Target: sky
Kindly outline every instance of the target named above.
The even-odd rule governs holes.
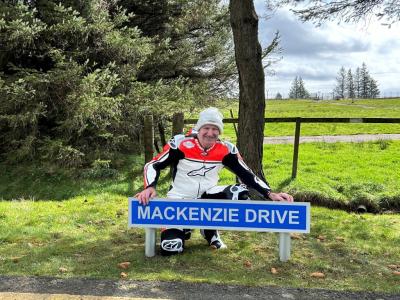
[[[281,37],[282,59],[272,66],[273,74],[266,73],[266,98],[274,98],[278,92],[287,98],[292,81],[297,76],[301,76],[305,84],[306,89],[311,93],[317,93],[325,98],[331,96],[336,83],[335,79],[342,65],[347,71],[350,67],[353,72],[365,62],[371,75],[377,82],[382,96],[400,96],[400,22],[393,25],[390,29],[376,20],[363,21],[356,24],[329,22],[317,27],[310,22],[303,23],[287,8],[278,9],[272,16],[266,9],[265,0],[254,0],[256,10],[259,17],[259,39],[262,46],[266,47],[271,41],[275,32],[279,30]]]

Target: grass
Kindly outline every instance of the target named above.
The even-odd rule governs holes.
[[[355,143],[308,143],[300,145],[297,176],[296,180],[291,180],[293,145],[265,145],[263,163],[266,177],[274,191],[285,191],[294,195],[297,201],[306,201],[328,207],[339,208],[347,210],[354,210],[360,205],[365,205],[370,212],[376,212],[387,209],[400,211],[400,193],[398,188],[400,180],[400,141],[375,141],[377,142]],[[221,183],[228,184],[234,180],[234,176],[229,172],[224,170],[221,177]]]
[[[143,187],[143,182],[141,179],[143,175],[143,165],[144,159],[140,156],[125,156],[116,162],[118,170],[115,176],[110,177],[104,176],[91,177],[86,175],[91,170],[66,170],[60,169],[55,166],[43,165],[35,163],[20,165],[7,164],[7,163],[0,164],[2,171],[0,174],[0,200],[16,200],[20,199],[43,200],[63,200],[82,195],[86,196],[101,193],[107,193],[124,195],[126,196],[131,195]]]
[[[400,141],[379,141],[366,143],[300,144],[298,179],[291,180],[292,145],[264,145],[264,171],[273,189],[287,191],[294,194],[297,200],[313,202],[311,234],[296,235],[292,242],[293,250],[291,260],[285,264],[278,261],[278,237],[274,234],[247,232],[224,232],[222,236],[230,249],[222,252],[211,252],[197,231],[188,243],[186,254],[177,257],[145,259],[144,254],[144,234],[142,229],[127,229],[127,198],[142,188],[142,176],[143,156],[127,156],[115,161],[112,172],[105,170],[94,173],[89,170],[71,171],[61,170],[54,166],[44,166],[35,163],[22,165],[0,164],[0,237],[0,274],[103,278],[118,279],[121,271],[116,265],[123,261],[131,261],[131,267],[126,271],[129,279],[172,280],[237,284],[324,288],[343,290],[361,290],[400,293],[399,275],[395,275],[393,271],[400,271],[400,220],[398,214],[358,214],[315,206],[315,202],[330,207],[353,208],[362,203],[371,210],[400,208],[400,196],[398,188],[400,180]],[[361,100],[354,103],[343,101],[269,101],[267,116],[364,117],[399,117],[400,100]],[[370,129],[364,124],[322,124],[318,129],[302,126],[302,134],[332,134],[400,132],[398,125],[371,125]],[[268,124],[271,135],[292,135],[293,131],[290,124]],[[162,178],[158,189],[160,196],[164,196],[169,185],[168,178]],[[221,184],[231,184],[235,178],[225,170],[221,177]],[[309,275],[314,272],[324,272],[325,278],[320,280]],[[226,134],[234,140],[233,134],[227,127]],[[271,268],[277,268],[277,274],[271,274]]]
[[[293,145],[264,145],[264,166],[266,177],[274,191],[285,191],[294,195],[297,201],[308,201],[314,204],[354,211],[360,204],[365,205],[370,212],[378,212],[384,210],[393,210],[400,211],[400,193],[398,189],[400,178],[400,155],[400,141],[378,141],[362,143],[308,143],[300,145],[297,178],[291,181]],[[132,196],[143,187],[142,172],[143,158],[136,156],[127,156],[121,165],[115,177],[107,178],[88,178],[84,176],[85,170],[78,173],[72,171],[66,172],[59,170],[50,171],[34,164],[18,166],[4,164],[0,165],[3,171],[0,175],[0,199],[9,200],[27,199],[38,200],[63,200],[78,196],[87,196],[107,193],[114,195]],[[169,187],[169,181],[166,170],[159,184],[158,190],[161,195],[165,195]],[[220,184],[232,184],[235,180],[233,174],[226,170],[222,170]]]
[[[265,117],[352,117],[357,118],[370,117],[393,118],[400,118],[400,99],[371,99],[369,100],[355,100],[353,104],[350,100],[326,100],[322,101],[304,100],[267,100]],[[306,136],[321,135],[342,135],[357,134],[400,133],[400,124],[365,124],[321,123],[311,124],[303,123],[301,129],[301,134]],[[267,123],[264,132],[265,136],[290,136],[294,135],[295,127],[295,123]],[[219,103],[225,117],[230,118],[229,108],[231,108],[235,117],[238,116],[238,102]],[[225,127],[225,136],[234,139],[235,135],[233,125],[227,124]],[[196,115],[190,116],[196,119]]]
[[[388,265],[399,265],[400,221],[397,215],[359,215],[318,207],[312,207],[311,234],[296,235],[292,242],[292,257],[288,263],[279,262],[277,235],[269,233],[239,232],[223,232],[224,241],[228,244],[228,250],[219,252],[210,250],[197,231],[187,243],[186,254],[175,257],[166,258],[158,256],[150,259],[144,257],[144,233],[142,229],[127,229],[127,200],[125,196],[104,193],[95,195],[74,197],[64,201],[37,201],[27,200],[0,202],[0,273],[4,275],[37,275],[42,276],[103,278],[118,279],[122,270],[118,269],[117,264],[124,261],[130,261],[132,266],[126,271],[129,279],[152,280],[171,280],[251,285],[256,286],[269,285],[322,288],[341,290],[362,290],[400,293],[399,278]],[[325,273],[325,279],[317,279],[310,276],[314,272]],[[278,274],[272,274],[270,268],[277,268]]]

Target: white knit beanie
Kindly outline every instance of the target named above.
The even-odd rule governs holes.
[[[201,112],[199,115],[199,118],[195,127],[193,128],[197,131],[199,131],[202,126],[207,125],[213,125],[219,128],[220,134],[223,132],[223,124],[222,119],[223,121],[223,116],[216,107],[209,107]]]

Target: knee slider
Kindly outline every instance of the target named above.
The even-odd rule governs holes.
[[[161,255],[166,256],[182,253],[184,248],[184,246],[185,234],[183,230],[177,229],[167,229],[161,232],[161,242],[160,246],[161,250]]]

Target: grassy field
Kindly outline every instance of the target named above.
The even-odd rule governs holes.
[[[286,263],[279,262],[277,235],[268,233],[230,232],[221,233],[229,249],[222,251],[211,251],[197,231],[187,243],[186,253],[176,257],[165,258],[159,256],[149,259],[144,257],[144,232],[140,229],[127,229],[127,199],[123,196],[107,193],[98,193],[94,196],[81,196],[62,201],[41,201],[23,200],[0,203],[0,273],[4,275],[28,275],[119,279],[121,270],[127,273],[129,279],[154,280],[172,280],[253,285],[277,285],[282,286],[324,288],[343,290],[362,290],[400,293],[400,277],[396,272],[400,271],[400,254],[398,247],[400,240],[400,221],[397,215],[359,215],[312,206],[311,233],[293,235],[291,260]],[[122,270],[116,265],[126,261],[132,262],[128,270]],[[315,278],[310,275],[316,272],[324,273],[325,278]]]
[[[366,117],[400,118],[400,99],[376,99],[374,100],[357,100],[352,103],[351,100],[326,100],[322,101],[306,100],[268,100],[266,104],[266,110],[265,117],[353,117],[357,118]],[[354,134],[367,133],[371,134],[384,133],[400,133],[400,124],[358,124],[324,123],[311,124],[303,123],[301,129],[301,135],[331,135]],[[295,127],[295,123],[267,123],[265,129],[265,136],[290,136],[294,135]],[[230,114],[229,109],[232,109],[235,117],[238,117],[238,104],[234,102],[219,104],[223,109],[224,118],[230,118]],[[225,137],[235,138],[234,130],[232,125],[225,125]],[[195,114],[189,117],[197,118]]]
[[[348,210],[354,210],[359,205],[365,205],[369,211],[374,212],[387,209],[400,211],[400,193],[399,189],[400,177],[400,141],[379,141],[364,143],[309,143],[300,145],[297,179],[291,180],[293,145],[264,145],[264,165],[265,175],[274,191],[285,191],[293,194],[298,201],[307,201],[329,207],[342,208]],[[228,184],[234,180],[233,174],[224,170],[221,179],[222,183]]]
[[[0,164],[0,235],[0,275],[35,275],[68,277],[119,278],[121,271],[127,272],[129,279],[170,280],[256,285],[326,288],[342,290],[364,290],[400,293],[400,216],[387,211],[383,214],[355,214],[340,210],[328,209],[314,204],[353,210],[359,204],[365,204],[370,211],[400,210],[400,141],[379,141],[364,143],[313,143],[300,145],[298,177],[291,181],[292,145],[264,145],[264,162],[265,173],[273,189],[293,193],[297,201],[310,201],[312,205],[312,222],[310,234],[294,236],[292,258],[287,264],[279,262],[276,234],[240,232],[224,232],[223,237],[229,250],[221,252],[210,251],[197,231],[188,243],[186,254],[177,257],[145,259],[144,254],[144,234],[142,229],[127,229],[127,197],[132,196],[142,188],[143,156],[126,156],[115,162],[111,170],[62,170],[56,167],[37,163],[21,165]],[[399,117],[399,100],[378,100],[352,103],[344,101],[330,101],[319,103],[307,101],[269,102],[271,116],[296,116],[303,110],[303,116],[330,116],[375,117],[388,113],[384,117]],[[169,183],[168,176],[163,176],[158,187],[159,196],[165,196]],[[234,177],[227,171],[223,171],[220,184],[232,184]],[[132,263],[128,270],[120,270],[116,264],[128,260]],[[400,132],[395,125],[384,125],[386,133]],[[285,135],[285,124],[275,124],[277,133]],[[316,272],[324,273],[325,278],[315,278],[310,275]],[[367,115],[364,108],[355,106],[374,106]],[[322,114],[329,106],[338,112]],[[347,125],[342,128],[338,125],[335,132],[340,135]],[[339,116],[339,108],[345,108]]]
[[[266,177],[274,191],[285,191],[294,195],[297,201],[308,201],[314,204],[354,211],[358,205],[365,205],[371,213],[386,210],[395,210],[400,211],[400,192],[398,188],[400,181],[400,141],[377,141],[364,143],[311,143],[301,144],[299,151],[298,173],[296,180],[291,180],[293,146],[288,144],[280,145],[265,145],[263,163]],[[63,200],[78,196],[88,196],[100,193],[107,193],[126,196],[132,196],[143,187],[142,171],[143,157],[126,156],[115,178],[97,178],[87,177],[87,170],[79,171],[62,171],[54,169],[50,170],[34,164],[21,166],[2,164],[0,168],[5,172],[0,173],[0,199],[7,200],[29,199],[34,200]],[[234,175],[227,170],[222,170],[220,184],[231,184],[235,182]],[[169,182],[166,170],[159,183],[158,190],[164,196],[169,187]]]

